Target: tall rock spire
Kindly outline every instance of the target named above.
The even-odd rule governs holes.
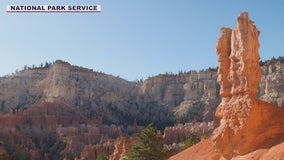
[[[217,43],[216,50],[218,57],[219,68],[218,69],[218,78],[217,80],[220,85],[220,93],[222,101],[217,108],[215,115],[220,119],[219,125],[214,131],[211,137],[170,158],[170,160],[194,160],[198,159],[207,160],[231,160],[258,159],[265,160],[269,159],[282,160],[284,153],[284,109],[276,107],[269,103],[257,99],[258,87],[261,77],[261,73],[259,63],[259,55],[258,51],[259,47],[258,37],[260,33],[249,18],[247,12],[239,14],[238,23],[236,29],[222,28],[220,32],[220,37]]]
[[[258,51],[259,47],[258,37],[260,33],[249,18],[247,12],[239,14],[238,23],[236,29],[222,28],[220,32],[220,37],[217,43],[216,50],[218,57],[219,68],[218,69],[218,78],[217,80],[220,85],[220,93],[222,101],[217,108],[215,115],[220,119],[219,125],[214,131],[212,136],[208,139],[170,158],[170,160],[194,160],[198,159],[207,160],[228,160],[233,159],[237,160],[244,159],[252,159],[251,157],[258,159],[270,159],[255,150],[266,149],[277,145],[284,144],[284,109],[276,107],[269,103],[257,99],[258,88],[261,78],[261,72],[259,64],[259,55]],[[283,159],[284,149],[277,147],[277,153],[273,151],[267,155],[276,153],[272,159],[278,160]],[[256,151],[256,156],[251,156],[255,153],[252,151]],[[262,156],[265,158],[260,158]]]
[[[218,41],[217,45],[216,50],[218,57],[219,66],[218,75],[218,81],[220,85],[221,89],[220,93],[222,98],[225,98],[238,95],[249,95],[255,97],[257,96],[258,91],[257,87],[261,80],[261,70],[259,64],[260,57],[258,52],[259,46],[258,37],[260,33],[249,18],[248,13],[244,12],[238,17],[238,21],[237,28],[233,30],[226,28],[221,28],[221,35]]]
[[[225,98],[226,97],[230,97],[232,96],[231,91],[232,84],[231,83],[229,80],[229,76],[230,72],[229,67],[230,69],[230,59],[229,59],[231,52],[231,38],[232,30],[229,28],[222,28],[220,32],[221,34],[220,39],[219,37],[216,49],[216,50],[218,57],[219,68],[218,69],[218,78],[217,80],[220,85],[220,93],[221,97]]]
[[[248,16],[248,13],[244,12],[238,17],[238,21],[237,28],[232,31],[231,42],[231,48],[230,61],[231,59],[230,68],[230,74],[229,79],[232,84],[232,89],[231,91],[232,95],[244,94],[248,94],[251,96],[256,97],[258,92],[257,86],[258,86],[261,80],[261,70],[259,64],[260,59],[258,50],[260,45],[259,46],[258,37],[260,33],[255,26]]]
[[[268,103],[261,101],[256,98],[258,93],[258,86],[261,80],[261,70],[259,64],[260,59],[258,50],[259,46],[258,37],[260,33],[248,16],[248,13],[244,12],[239,15],[236,29],[222,28],[220,37],[218,40],[216,50],[218,57],[219,66],[218,73],[218,82],[220,85],[220,93],[222,100],[215,113],[216,117],[220,119],[220,126],[214,131],[213,140],[214,149],[219,153],[221,157],[228,159],[237,155],[242,155],[252,151],[259,147],[266,145],[268,140],[280,138],[284,133],[284,128],[279,126],[284,126],[284,110],[276,107]]]

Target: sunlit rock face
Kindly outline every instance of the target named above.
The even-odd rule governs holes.
[[[249,18],[247,13],[241,13],[238,19],[238,23],[236,29],[222,28],[220,37],[218,40],[216,50],[218,57],[218,76],[217,80],[220,85],[220,92],[221,102],[217,108],[215,115],[220,121],[218,127],[214,130],[213,135],[209,138],[169,158],[169,160],[194,160],[198,159],[207,160],[265,160],[270,159],[279,160],[283,160],[284,150],[284,117],[283,103],[282,92],[283,78],[283,62],[279,61],[271,61],[263,65],[261,70],[259,63],[259,55],[258,51],[259,47],[258,37],[260,33]],[[263,99],[273,103],[264,102]],[[260,93],[257,92],[259,87]]]
[[[271,103],[280,107],[284,108],[284,63],[280,61],[273,61],[275,62],[270,62],[263,65],[262,68],[262,80],[259,86],[259,95],[260,99]]]
[[[163,126],[173,125],[174,121],[184,123],[194,121],[204,121],[208,122],[213,120],[215,111],[221,100],[219,93],[224,97],[231,97],[232,81],[236,81],[236,84],[241,82],[229,69],[231,65],[231,40],[232,30],[228,28],[224,28],[221,32],[222,35],[218,43],[217,50],[220,55],[218,59],[221,64],[218,71],[223,73],[217,76],[216,68],[213,68],[198,72],[196,71],[181,72],[178,74],[163,74],[149,78],[143,81],[133,82],[85,68],[72,65],[65,61],[58,60],[46,67],[33,68],[20,71],[8,76],[0,77],[0,113],[8,113],[12,110],[25,109],[42,102],[61,103],[65,103],[73,107],[80,109],[83,114],[97,119],[103,116],[104,123],[127,124],[131,125],[135,121],[142,126],[152,122],[158,123]],[[262,67],[262,79],[259,85],[259,94],[257,95],[260,99],[284,108],[284,63],[278,60],[277,61],[264,63]],[[234,92],[244,92],[245,86],[250,84],[242,80],[242,84],[238,86],[234,85]],[[232,66],[236,66],[240,64],[237,60]],[[231,79],[225,78],[232,75]],[[217,83],[217,77],[221,87]]]
[[[260,33],[249,18],[247,13],[242,13],[238,18],[238,23],[236,29],[231,30],[227,28],[222,28],[220,37],[217,44],[217,52],[219,65],[218,76],[218,80],[220,87],[221,102],[216,111],[216,117],[220,118],[220,126],[214,131],[213,142],[216,151],[222,156],[226,158],[230,158],[237,155],[241,155],[252,151],[268,143],[281,137],[284,132],[284,127],[280,127],[284,125],[284,119],[281,117],[284,116],[284,110],[265,102],[261,101],[256,98],[258,93],[258,86],[261,80],[261,69],[259,65],[259,60],[260,60],[258,51],[259,47],[258,37]]]

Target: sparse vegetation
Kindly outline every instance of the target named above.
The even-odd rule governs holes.
[[[277,58],[276,58],[273,56],[270,60],[262,61],[262,60],[258,63],[260,63],[260,66],[264,66],[266,64],[273,63],[277,62],[284,63],[284,56],[280,56]]]
[[[98,160],[108,160],[107,156],[103,154],[98,154],[97,158],[95,159]]]
[[[188,110],[182,115],[176,115],[176,119],[178,119],[180,123],[185,123],[195,121],[202,122],[204,117],[203,118],[203,113],[205,109],[204,106],[206,105],[201,102],[197,101],[196,102],[195,101],[189,109],[188,107]]]
[[[189,134],[186,138],[184,145],[182,148],[182,150],[184,150],[199,142],[200,142],[201,138],[200,136],[192,134]]]
[[[168,151],[166,151],[163,147],[163,141],[161,135],[157,134],[157,131],[153,124],[150,124],[143,130],[139,133],[138,138],[138,142],[134,143],[127,156],[126,160],[164,160],[168,158]]]
[[[44,69],[49,68],[52,64],[53,66],[54,62],[44,62],[46,63],[42,63],[38,65],[38,66],[33,64],[32,66],[24,65],[25,66],[21,69],[23,70],[38,69]],[[16,72],[18,72],[17,70]]]

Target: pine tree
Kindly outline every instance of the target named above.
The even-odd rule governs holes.
[[[97,160],[108,160],[107,156],[103,154],[99,154],[96,159]]]
[[[163,142],[162,138],[158,133],[157,135],[157,131],[153,124],[151,124],[149,125],[139,133],[138,137],[138,141],[135,143],[134,143],[129,152],[127,156],[126,160],[163,160],[167,159],[169,154],[168,153],[163,147]]]
[[[192,134],[190,134],[186,137],[185,144],[182,148],[182,150],[186,149],[199,142],[200,142],[201,138],[199,136]]]

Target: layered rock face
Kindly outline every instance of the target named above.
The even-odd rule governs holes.
[[[147,79],[142,84],[139,88],[138,94],[143,97],[143,101],[138,100],[138,104],[146,105],[156,103],[155,106],[161,106],[160,110],[166,111],[164,116],[170,116],[170,112],[174,112],[177,121],[186,122],[195,120],[200,121],[212,121],[214,112],[216,108],[220,101],[218,94],[219,87],[216,81],[217,76],[215,71],[209,69],[205,71],[199,72],[192,71],[187,73],[182,73],[178,75],[161,75]]]
[[[259,97],[260,99],[271,103],[278,106],[279,107],[284,107],[284,84],[283,86],[284,80],[284,65],[283,61],[276,61],[272,62],[269,62],[263,65],[262,68],[262,78],[261,82],[259,86]]]
[[[102,118],[103,123],[112,124],[133,124],[135,120],[139,125],[145,125],[152,122],[157,123],[161,126],[172,125],[175,121],[174,117],[178,117],[180,122],[186,122],[194,120],[203,121],[212,121],[214,112],[220,100],[217,94],[219,87],[216,81],[217,76],[215,70],[208,70],[200,72],[193,71],[176,75],[166,74],[168,75],[160,75],[148,79],[142,82],[130,82],[120,78],[97,72],[84,68],[70,65],[69,63],[58,60],[52,65],[46,68],[38,68],[21,71],[9,77],[0,78],[0,109],[1,113],[7,113],[11,110],[15,110],[23,108],[28,108],[32,105],[44,102],[49,102],[54,103],[63,102],[75,108],[80,108],[81,113],[92,119]],[[190,113],[193,109],[193,114]]]
[[[15,110],[23,108],[28,108],[33,105],[43,102],[59,103],[65,103],[75,108],[80,108],[81,113],[91,119],[95,119],[103,117],[104,122],[113,123],[130,122],[124,119],[123,114],[128,112],[121,108],[125,107],[129,108],[131,100],[134,99],[131,92],[135,92],[136,83],[127,81],[120,78],[93,71],[89,69],[70,65],[69,63],[58,60],[52,65],[50,67],[30,69],[21,71],[11,76],[0,78],[0,100],[1,108],[0,106],[1,113],[7,113],[11,110]]]
[[[33,105],[43,102],[63,102],[75,108],[80,108],[81,113],[92,119],[102,119],[102,123],[113,124],[132,124],[136,121],[140,125],[145,125],[151,122],[157,123],[161,126],[171,125],[175,122],[204,121],[208,122],[213,120],[215,110],[221,100],[219,93],[219,86],[216,81],[217,77],[216,70],[212,69],[198,72],[192,71],[175,75],[171,74],[160,75],[149,78],[142,82],[130,82],[120,78],[97,72],[84,68],[70,65],[69,63],[58,60],[53,65],[43,68],[38,68],[21,71],[11,76],[0,78],[0,109],[1,113],[7,113],[11,110],[23,108],[28,108]],[[258,96],[263,100],[270,102],[280,107],[284,106],[284,95],[283,80],[284,74],[283,67],[284,63],[278,62],[265,64],[262,68],[263,77],[260,86],[260,92]],[[231,43],[230,39],[222,41],[222,47],[218,49],[226,53],[226,50],[232,50],[226,43]],[[224,79],[224,85],[231,84]],[[221,94],[230,93],[227,91],[221,91]],[[229,60],[227,65],[229,66]]]
[[[259,55],[258,51],[259,45],[258,40],[259,32],[249,18],[247,13],[242,13],[238,18],[238,24],[236,29],[232,30],[224,27],[221,31],[221,36],[217,44],[217,50],[219,66],[218,75],[218,81],[220,84],[220,93],[222,100],[216,111],[216,116],[221,119],[219,127],[214,132],[213,144],[217,152],[226,158],[230,158],[236,155],[241,155],[252,151],[260,147],[267,145],[268,141],[276,140],[281,137],[284,132],[283,126],[284,124],[284,119],[280,117],[284,116],[284,110],[263,101],[257,99],[258,90],[257,88],[261,80],[261,70],[259,64]]]
[[[261,70],[259,64],[259,58],[258,47],[259,49],[258,37],[260,33],[249,18],[247,13],[242,13],[238,18],[238,23],[236,29],[232,30],[228,28],[222,28],[220,37],[217,44],[217,52],[219,65],[217,82],[218,81],[220,85],[221,102],[217,108],[216,113],[216,117],[220,119],[219,127],[214,130],[212,137],[170,158],[170,160],[193,160],[198,159],[223,160],[234,159],[232,160],[254,159],[272,159],[279,160],[283,159],[284,150],[283,146],[284,136],[284,118],[284,109],[258,99],[258,86],[261,81]],[[281,98],[277,95],[272,96],[276,92],[270,88],[266,82],[262,82],[259,88],[265,88],[265,94],[260,98],[268,97],[275,100],[277,105],[281,104]],[[263,80],[266,79],[266,81],[272,82],[273,78],[270,79],[266,71]],[[280,67],[281,63],[275,63],[269,67],[276,66]],[[267,67],[262,71],[272,70]],[[281,73],[282,68],[278,68]],[[267,92],[273,91],[271,94]]]

